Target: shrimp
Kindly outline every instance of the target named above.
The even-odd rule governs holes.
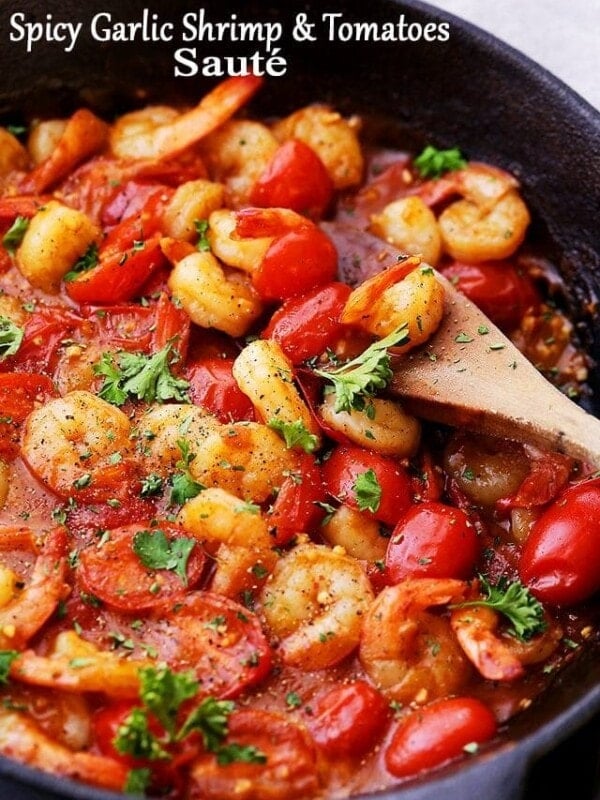
[[[357,135],[358,119],[346,120],[330,106],[315,104],[299,110],[275,124],[272,131],[281,142],[290,139],[299,139],[313,149],[322,160],[337,190],[348,188],[360,182],[363,173],[364,163],[360,143]]]
[[[85,752],[75,752],[46,735],[33,720],[18,711],[0,711],[0,753],[28,765],[59,776],[70,778],[115,791],[121,791],[126,783],[128,766],[114,759]]]
[[[201,151],[213,179],[223,183],[226,188],[227,205],[238,208],[249,204],[252,190],[256,182],[269,165],[279,146],[278,140],[264,124],[248,120],[234,120],[227,122],[203,141]]]
[[[101,651],[93,644],[84,640],[74,631],[68,630],[58,634],[51,649],[47,655],[39,655],[30,649],[23,652],[12,662],[10,672],[12,678],[23,683],[71,692],[100,692],[110,697],[133,699],[139,696],[139,669],[155,666],[155,662],[150,659],[123,658],[113,651]]]
[[[371,606],[363,621],[359,654],[360,661],[371,679],[388,697],[402,703],[427,701],[456,692],[468,679],[471,669],[454,636],[447,620],[426,610],[432,606],[444,605],[457,598],[463,598],[468,584],[455,579],[408,579],[397,585],[386,587]]]
[[[272,548],[272,542],[267,525],[258,508],[219,488],[208,488],[186,503],[181,509],[177,521],[188,532],[201,541],[216,559],[216,568],[212,578],[211,591],[234,598],[245,590],[255,589],[262,579],[273,570],[277,557]]]
[[[198,220],[205,220],[214,212],[223,206],[224,185],[203,179],[184,182],[178,187],[166,206],[162,216],[162,223],[166,236],[190,242],[198,237],[195,224]]]
[[[440,258],[441,252],[441,238],[437,222],[433,213],[419,196],[412,196],[396,200],[389,204],[378,214],[372,215],[370,229],[372,233],[386,240],[400,250],[410,255],[420,255],[426,263],[436,266]]]
[[[365,513],[345,505],[340,505],[323,525],[321,531],[324,538],[332,547],[337,546],[341,547],[352,557],[356,559],[373,562],[385,560],[389,539],[383,536],[378,521]]]
[[[99,499],[113,496],[115,480],[115,460],[121,474],[124,466],[123,461],[130,448],[129,434],[131,426],[128,418],[122,411],[87,391],[76,390],[60,398],[51,400],[30,414],[25,424],[21,450],[24,459],[34,474],[59,496],[66,497],[77,491],[89,489],[86,494],[92,494]]]
[[[454,258],[472,263],[509,258],[524,240],[530,217],[527,207],[517,191],[518,183],[510,174],[483,164],[471,163],[466,169],[458,171],[452,178],[453,187],[463,198],[447,206],[439,217],[438,222],[444,250]]]
[[[165,120],[164,112],[157,115],[151,107],[139,112],[134,112],[135,116],[125,115],[113,126],[110,136],[110,146],[113,154],[122,159],[143,159],[164,160],[177,155],[218,128],[249,100],[262,84],[262,78],[250,74],[245,76],[229,78],[221,83],[204,97],[196,107],[182,114],[176,114]]]
[[[236,232],[238,221],[236,213],[228,209],[220,209],[213,212],[209,218],[208,237],[212,251],[216,257],[228,266],[236,268],[252,274],[262,262],[275,237],[274,236],[240,237]]]
[[[363,618],[373,601],[374,594],[368,579],[359,563],[344,553],[342,548],[330,549],[324,546],[309,544],[302,544],[280,559],[265,586],[261,597],[263,613],[269,628],[280,640],[280,652],[284,663],[304,670],[325,669],[337,663],[350,654],[359,643]]]
[[[466,655],[483,677],[489,680],[508,682],[520,679],[524,674],[524,666],[546,660],[558,646],[563,634],[561,628],[555,623],[549,624],[545,631],[525,643],[510,635],[502,636],[496,632],[500,622],[500,615],[494,610],[484,606],[470,606],[454,609],[451,614],[450,623],[459,643]]]
[[[0,128],[0,178],[6,176],[14,170],[23,170],[27,168],[29,160],[27,151],[14,135],[4,128]]]
[[[21,190],[26,193],[40,194],[62,179],[78,164],[104,147],[108,138],[108,126],[91,112],[86,109],[80,109],[73,114],[67,122],[58,139],[55,146],[46,158],[37,165],[35,169],[30,172],[21,186]]]
[[[65,598],[69,591],[69,586],[65,583],[68,569],[67,554],[68,545],[66,529],[59,527],[47,534],[42,550],[36,560],[29,585],[0,608],[0,649],[21,649],[38,631],[53,614],[59,602]]]

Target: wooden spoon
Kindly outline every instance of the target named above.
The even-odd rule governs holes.
[[[403,357],[394,368],[395,374],[390,387],[391,391],[401,397],[405,408],[419,417],[495,436],[528,442],[541,447],[566,453],[600,469],[600,420],[587,413],[546,380],[501,331],[471,302],[437,271],[436,276],[445,288],[445,312],[440,328],[426,344]],[[391,246],[362,231],[333,223],[322,225],[334,241],[340,255],[340,274],[351,282],[369,277],[396,260],[401,254]]]

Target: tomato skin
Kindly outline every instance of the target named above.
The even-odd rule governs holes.
[[[190,384],[190,396],[193,403],[206,409],[216,415],[220,421],[226,424],[234,421],[255,420],[254,408],[250,400],[239,388],[232,372],[234,359],[216,357],[203,359],[187,366],[185,375]]]
[[[114,742],[119,730],[129,715],[135,708],[139,708],[139,705],[130,701],[123,700],[98,709],[94,713],[92,719],[92,725],[95,743],[101,754],[115,759],[131,768],[139,762],[133,756],[121,753],[115,746]]]
[[[438,766],[462,754],[464,746],[473,742],[482,743],[494,737],[497,730],[497,725],[494,715],[481,701],[467,697],[457,697],[435,701],[417,710],[400,722],[385,753],[385,766],[395,777],[407,777]]]
[[[7,370],[29,372],[46,372],[51,373],[55,368],[58,358],[58,351],[63,340],[70,338],[82,327],[82,319],[71,310],[58,307],[40,307],[30,314],[25,324],[23,341],[17,353],[0,364],[0,370]]]
[[[200,547],[195,544],[188,559],[186,570],[187,582],[183,582],[181,578],[172,571],[163,569],[153,570],[145,567],[133,549],[134,534],[144,530],[161,530],[170,542],[187,536],[186,532],[174,524],[163,521],[153,525],[147,521],[135,523],[111,530],[109,538],[101,547],[84,549],[81,553],[77,570],[77,580],[85,589],[111,607],[126,611],[145,610],[161,604],[167,599],[176,599],[182,596],[188,587],[198,582],[205,564],[205,557]]]
[[[274,501],[270,514],[266,517],[270,532],[273,536],[273,546],[282,546],[288,543],[297,534],[310,532],[318,523],[323,516],[323,511],[315,504],[326,500],[326,496],[321,469],[310,455],[306,455],[301,460],[298,471],[298,478],[291,476],[286,477]]]
[[[269,247],[260,265],[252,277],[253,285],[264,301],[280,301],[309,291],[317,287],[335,280],[337,267],[337,252],[330,239],[314,225],[307,225],[286,232],[276,237]]]
[[[323,476],[328,493],[353,508],[359,508],[354,488],[353,488],[358,476],[370,470],[374,472],[381,489],[381,497],[379,507],[374,513],[368,510],[364,513],[371,514],[378,520],[388,525],[395,525],[403,514],[408,510],[412,503],[411,482],[404,468],[392,459],[355,446],[338,446],[323,466]]]
[[[600,549],[597,544],[600,537],[600,479],[596,478],[573,486],[563,492],[535,523],[524,545],[519,564],[520,578],[540,601],[554,605],[570,605],[583,602],[600,589]]]
[[[0,373],[0,458],[13,459],[19,451],[19,426],[33,410],[37,401],[44,400],[56,396],[56,391],[51,379],[44,375],[26,372],[15,372],[11,373]]]
[[[512,331],[518,326],[523,315],[529,308],[539,306],[540,301],[539,296],[532,282],[509,261],[493,261],[476,264],[455,261],[441,270],[445,277],[456,283],[458,289],[470,299],[499,327],[505,331]]]
[[[437,502],[425,502],[409,509],[405,516],[400,519],[393,532],[389,542],[386,557],[386,572],[390,583],[397,583],[407,577],[456,578],[467,578],[471,574],[479,553],[479,544],[475,527],[471,524],[466,513],[460,509]]]
[[[314,289],[300,296],[288,299],[273,315],[261,337],[273,339],[278,342],[284,352],[295,366],[314,356],[320,355],[340,337],[345,329],[339,318],[352,289],[346,284],[335,282]]]
[[[337,686],[320,696],[311,706],[313,713],[308,721],[308,727],[317,745],[330,757],[361,757],[373,747],[383,732],[389,717],[389,706],[381,694],[369,684],[362,680],[358,680],[353,683]]]
[[[333,184],[325,166],[314,150],[302,141],[292,139],[282,144],[274,155],[270,163],[255,184],[249,198],[251,205],[262,207],[285,207],[312,217],[320,217],[330,204],[333,194]]]

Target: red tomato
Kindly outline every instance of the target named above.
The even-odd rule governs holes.
[[[483,743],[494,737],[498,728],[494,715],[481,701],[467,697],[457,697],[437,700],[415,711],[400,722],[385,753],[385,763],[388,770],[396,777],[408,777],[433,768],[461,755],[465,746],[472,743]]]
[[[188,587],[197,583],[201,576],[206,559],[201,548],[194,543],[187,562],[185,583],[172,569],[152,569],[144,564],[134,550],[134,536],[141,531],[163,531],[169,543],[189,537],[183,529],[173,524],[162,521],[152,525],[149,521],[145,524],[141,522],[110,530],[108,540],[98,547],[88,547],[80,553],[77,578],[87,592],[97,597],[111,607],[126,611],[144,610],[160,604],[167,599],[173,600],[182,596]]]
[[[600,506],[600,479],[592,479],[573,486],[563,492],[536,522],[524,545],[519,566],[520,578],[541,601],[558,605],[570,605],[584,601],[600,589]]]
[[[317,287],[335,280],[337,268],[337,253],[334,246],[326,234],[313,225],[308,225],[276,236],[252,277],[254,286],[264,301],[279,301],[307,292]]]
[[[323,516],[323,512],[316,503],[325,501],[326,497],[322,473],[320,468],[311,456],[306,455],[302,459],[299,467],[296,473],[285,478],[275,499],[267,520],[274,545],[279,546],[285,545],[297,534],[303,532],[308,533],[315,527]]]
[[[515,494],[506,498],[502,498],[497,502],[496,506],[499,511],[505,511],[515,508],[533,508],[544,505],[552,501],[567,486],[573,465],[573,459],[563,454],[557,453],[545,453],[542,457],[532,460],[530,473],[526,476]]]
[[[97,329],[97,338],[103,346],[109,346],[114,350],[124,350],[132,352],[149,352],[156,324],[156,316],[154,307],[130,303],[105,306],[82,306],[81,311],[82,316],[93,320]]]
[[[0,457],[11,459],[17,455],[19,448],[19,426],[34,409],[36,402],[45,400],[56,395],[53,383],[47,376],[31,373],[15,373],[0,374]]]
[[[386,557],[386,570],[390,583],[397,583],[407,577],[456,578],[467,578],[472,572],[479,553],[479,543],[476,531],[465,512],[460,509],[437,502],[425,502],[409,509],[395,527],[389,542]]]
[[[250,400],[240,389],[232,373],[233,359],[216,357],[201,360],[187,366],[185,376],[190,384],[190,397],[193,403],[206,409],[217,416],[224,423],[255,419],[254,409]]]
[[[49,199],[48,196],[34,195],[19,195],[21,196],[6,197],[0,198],[0,230],[3,234],[11,226],[17,217],[32,218],[45,203]]]
[[[239,760],[229,764],[219,764],[215,755],[210,753],[200,756],[193,764],[191,778],[195,796],[204,800],[223,800],[227,798],[241,797],[246,799],[283,800],[313,797],[318,793],[319,783],[314,747],[308,736],[300,727],[278,715],[260,710],[241,710],[232,714],[229,720],[229,733],[225,744],[234,743],[247,747],[253,747],[265,757],[264,763],[250,763]]]
[[[166,187],[156,184],[142,183],[135,180],[130,180],[118,188],[117,192],[111,200],[102,210],[101,223],[104,228],[109,228],[119,224],[122,220],[127,219],[137,214],[152,195],[158,191],[162,191]]]
[[[355,486],[358,477],[372,470],[380,490],[379,502],[373,502],[373,510],[366,510],[378,520],[388,525],[394,525],[409,508],[412,502],[411,481],[405,469],[397,462],[390,458],[382,456],[356,446],[338,446],[323,466],[323,476],[328,493],[351,507],[365,509],[365,503],[358,500],[356,495]]]
[[[293,364],[298,364],[314,356],[320,355],[340,337],[345,329],[339,318],[352,289],[345,283],[331,283],[324,286],[320,286],[305,294],[287,300],[273,315],[262,336],[276,340]]]
[[[72,311],[59,307],[45,307],[40,306],[28,318],[24,328],[24,337],[18,352],[13,356],[5,360],[0,368],[28,372],[52,372],[55,368],[59,349],[64,340],[73,337],[82,324],[82,319]]]
[[[113,758],[133,768],[138,762],[133,756],[121,753],[114,745],[119,729],[133,710],[140,706],[130,701],[123,700],[101,708],[95,711],[92,717],[92,724],[94,741],[101,754]]]
[[[312,217],[320,217],[330,204],[333,194],[333,184],[326,168],[322,161],[312,148],[300,140],[289,140],[280,146],[266,169],[256,182],[250,195],[250,205],[262,207],[285,207]]]
[[[358,680],[352,683],[333,687],[311,704],[312,713],[307,722],[310,731],[317,745],[331,758],[346,757],[359,758],[371,750],[379,739],[387,723],[389,715],[389,706],[379,691],[364,681]]]
[[[523,315],[529,308],[539,306],[539,296],[531,280],[523,274],[509,261],[493,261],[477,264],[471,264],[455,261],[441,270],[445,277],[456,283],[458,289],[477,305],[492,321],[505,331],[512,331],[518,326]]]
[[[152,350],[157,352],[170,343],[183,359],[186,354],[190,335],[191,321],[188,314],[183,308],[175,306],[166,292],[161,293],[155,309],[155,328],[152,340]]]

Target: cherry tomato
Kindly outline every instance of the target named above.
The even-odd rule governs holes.
[[[233,359],[213,357],[200,360],[187,366],[185,374],[190,384],[190,396],[193,403],[204,408],[217,416],[224,423],[255,419],[254,409],[250,400],[240,389],[232,373]]]
[[[276,340],[293,364],[298,364],[314,356],[320,355],[340,337],[345,329],[339,318],[352,289],[345,283],[331,283],[324,286],[320,286],[305,294],[287,300],[273,315],[262,336]]]
[[[155,183],[144,183],[134,180],[130,180],[118,188],[116,194],[102,210],[101,223],[104,228],[110,228],[135,215],[141,210],[150,197],[158,191],[162,191],[165,187]]]
[[[334,246],[326,234],[313,225],[308,225],[284,233],[274,238],[261,263],[252,276],[253,284],[264,301],[279,301],[305,293],[317,287],[335,280],[337,267],[337,254]]]
[[[308,727],[317,745],[330,757],[360,757],[372,749],[380,737],[387,723],[389,716],[389,706],[379,691],[364,681],[358,680],[352,683],[334,687],[310,704],[313,712],[308,721]]]
[[[323,474],[326,487],[329,494],[354,508],[358,508],[372,514],[378,520],[388,525],[394,525],[410,506],[412,501],[411,482],[405,469],[397,462],[390,458],[382,456],[356,446],[338,446],[323,466]],[[374,496],[370,499],[357,497],[355,487],[358,477],[370,472],[374,472],[375,482],[369,481],[367,475],[367,483],[374,486]]]
[[[477,699],[466,697],[457,697],[437,700],[415,711],[400,722],[385,753],[385,763],[388,770],[396,777],[407,777],[438,766],[461,755],[465,746],[472,743],[483,743],[494,737],[497,730],[497,724],[494,716],[487,706]]]
[[[539,296],[531,280],[523,274],[509,261],[494,261],[476,264],[469,264],[456,261],[441,270],[445,277],[456,283],[458,289],[470,299],[496,324],[505,331],[512,331],[518,326],[523,315],[529,308],[539,306]]]
[[[48,196],[36,195],[20,195],[18,196],[0,198],[0,232],[5,233],[19,216],[28,219],[32,218],[37,212],[48,200]]]
[[[592,479],[573,486],[563,492],[538,519],[525,543],[520,560],[519,571],[521,579],[542,602],[559,605],[569,605],[583,602],[600,589],[600,550],[598,543],[600,536],[600,479]]]
[[[282,484],[268,516],[266,517],[275,547],[287,544],[296,534],[310,532],[318,523],[323,516],[323,512],[316,503],[325,501],[326,497],[322,473],[320,468],[311,456],[306,455],[302,458],[297,472],[286,477]]]
[[[300,140],[289,140],[279,147],[263,174],[259,177],[250,194],[250,205],[262,207],[285,207],[315,218],[321,216],[330,204],[333,194],[333,184],[325,166],[313,149]]]
[[[93,321],[96,327],[96,338],[104,346],[109,346],[113,350],[124,350],[132,352],[148,352],[153,338],[153,333],[156,326],[155,307],[124,303],[107,306],[81,306],[81,312],[82,316]]]
[[[496,508],[500,511],[506,511],[515,508],[533,508],[544,505],[554,500],[557,496],[567,485],[574,463],[571,457],[558,453],[544,453],[542,457],[532,459],[530,472],[526,476],[515,494],[497,501]]]
[[[47,376],[38,374],[14,372],[10,373],[0,374],[0,456],[4,458],[12,458],[17,455],[19,448],[19,426],[33,410],[37,402],[53,397],[56,393],[53,383]]]
[[[189,538],[184,530],[173,524],[162,521],[155,525],[139,523],[130,524],[110,531],[108,539],[100,546],[85,548],[80,554],[76,577],[86,591],[95,596],[111,607],[127,611],[144,610],[160,604],[165,600],[178,598],[183,595],[188,587],[198,583],[205,563],[205,557],[201,548],[194,543],[185,567],[185,580],[172,569],[147,567],[134,549],[134,536],[143,531],[154,533],[158,530],[163,531],[170,546],[184,538]]]
[[[115,746],[114,742],[118,734],[119,729],[134,709],[140,705],[127,700],[122,700],[98,709],[94,713],[92,717],[92,725],[94,741],[101,754],[111,757],[122,763],[132,767],[139,761],[132,756],[121,753]]]
[[[465,512],[460,509],[437,502],[425,502],[409,509],[395,527],[389,542],[386,557],[386,569],[390,583],[397,583],[407,577],[456,578],[466,578],[471,574],[479,553],[479,545],[477,533]]]
[[[41,307],[32,312],[25,323],[23,340],[17,353],[4,361],[1,368],[29,372],[52,372],[55,368],[58,356],[58,351],[63,341],[72,337],[82,327],[82,319],[72,311],[58,307]]]
[[[189,316],[183,308],[175,306],[166,292],[161,292],[155,310],[155,328],[152,341],[152,350],[158,352],[169,343],[181,358],[185,358],[189,342],[191,323]]]
[[[306,733],[300,727],[278,715],[266,711],[249,709],[235,712],[229,718],[229,732],[225,747],[232,743],[246,747],[253,747],[262,757],[253,763],[240,760],[227,764],[219,764],[215,755],[208,752],[196,760],[192,768],[192,783],[197,796],[207,800],[222,800],[239,796],[245,798],[264,798],[270,800],[287,800],[312,797],[317,794],[319,787],[318,775],[314,747]],[[248,788],[240,794],[240,786]]]

